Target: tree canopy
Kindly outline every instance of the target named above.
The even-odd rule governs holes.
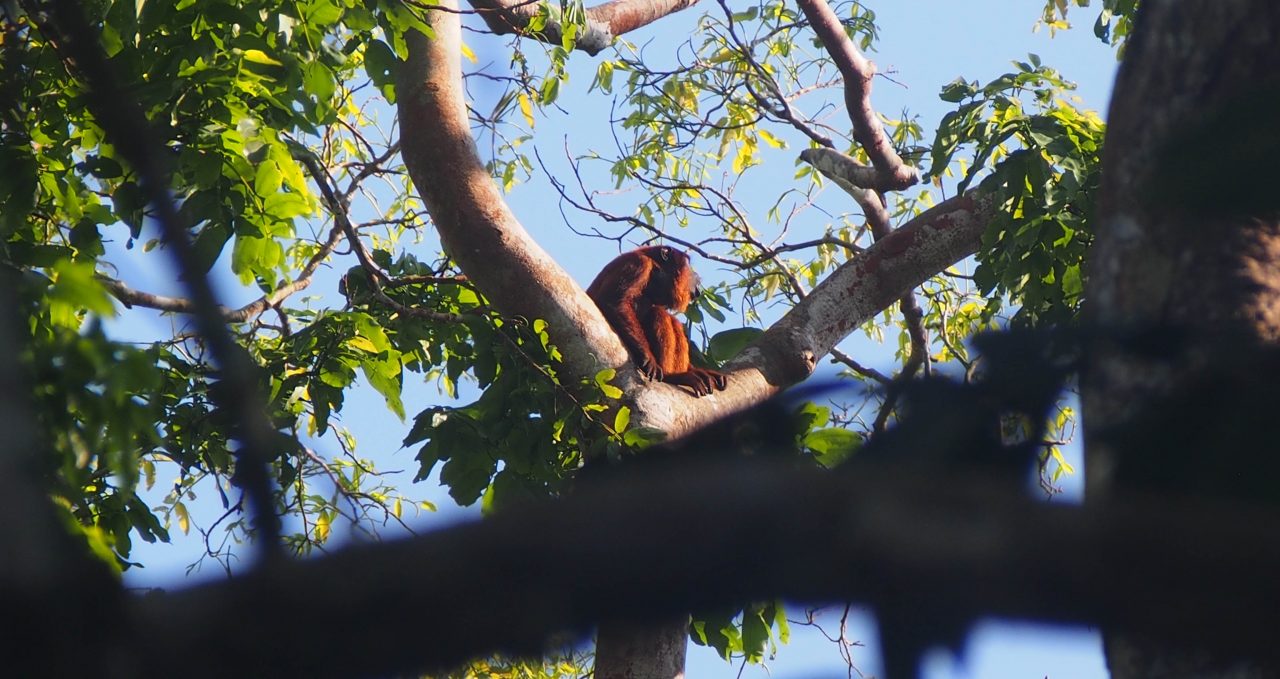
[[[766,557],[712,587],[677,586],[669,601],[650,603],[652,583],[681,578],[662,557],[664,539],[686,552],[704,544],[724,552],[683,568],[731,569],[745,525],[795,521],[791,548],[849,529],[874,535],[913,519],[869,479],[941,495],[951,483],[1025,499],[1020,475],[1031,470],[1046,495],[1073,469],[1061,454],[1077,426],[1062,343],[1093,341],[1080,321],[1104,182],[1102,117],[1073,100],[1071,79],[1034,54],[1016,59],[1004,75],[951,82],[937,94],[949,109],[938,121],[876,107],[876,4],[812,0],[701,4],[679,0],[616,0],[603,4],[433,0],[235,0],[79,3],[26,0],[5,5],[0,61],[0,269],[15,361],[5,365],[15,489],[5,509],[39,507],[26,553],[96,573],[68,597],[112,591],[121,573],[140,565],[135,544],[199,532],[204,560],[234,576],[226,590],[197,588],[135,603],[137,629],[164,637],[172,606],[201,611],[221,600],[302,605],[280,574],[317,589],[342,568],[364,573],[337,605],[438,606],[467,620],[368,641],[381,657],[270,666],[315,674],[442,670],[471,658],[473,675],[573,674],[590,661],[571,652],[539,662],[511,660],[602,623],[596,676],[621,676],[636,663],[683,665],[683,651],[661,651],[674,635],[758,663],[790,634],[782,599],[866,598],[899,610],[911,604],[865,583],[896,583],[890,565],[931,561],[893,548],[851,562],[839,537],[821,558],[857,569],[861,584],[804,586],[793,559]],[[598,265],[634,245],[666,242],[692,254],[705,284],[687,313],[697,360],[729,374],[728,389],[702,398],[641,376],[578,280],[538,242],[579,239]],[[376,585],[404,574],[364,559],[373,542],[413,535],[416,513],[436,509],[418,482],[439,480],[456,504],[482,507],[481,528],[385,546],[416,567],[423,587],[399,601]],[[360,447],[350,405],[373,394],[400,421],[412,474],[392,474],[388,453]],[[1112,623],[1167,634],[1166,625],[1029,586],[1063,621]],[[478,574],[512,583],[535,577],[548,588],[507,596],[530,612],[491,623],[505,631],[479,635],[486,595]],[[1091,16],[1094,34],[1123,57],[1136,30],[1137,0],[1103,0]],[[1078,555],[1096,556],[1156,511],[1141,503],[1110,528],[1106,514],[1084,516]],[[972,616],[967,600],[939,605],[955,616],[885,657],[890,672],[904,672],[925,643],[949,640]],[[610,572],[574,574],[497,562],[604,560],[601,545],[618,551]],[[554,159],[537,136],[547,111],[568,113],[575,129]],[[1038,18],[1045,31],[1067,30],[1090,3],[1049,1]],[[846,514],[887,512],[892,520],[822,520],[846,492],[871,498]],[[282,620],[264,615],[227,642],[246,654]],[[515,211],[506,197],[532,181],[545,185],[534,213]],[[1105,557],[1116,569],[1135,569],[1169,553],[1120,550]],[[642,621],[619,636],[645,639],[639,654],[614,650],[609,624]],[[1024,616],[1042,611],[1015,596],[987,602],[990,612]],[[1028,513],[1070,542],[1074,514]],[[858,335],[886,344],[888,360],[869,361],[850,348]],[[748,488],[769,497],[811,489],[812,508],[761,502]],[[633,43],[633,30],[679,20],[684,32]],[[625,511],[657,505],[663,541]],[[943,557],[965,547],[937,534],[918,538]],[[562,526],[565,535],[528,535],[525,521]],[[1053,573],[1083,563],[1068,557],[1033,564]],[[965,531],[999,517],[959,513]],[[880,465],[901,463],[911,471],[904,486]],[[628,465],[648,455],[667,477]],[[1235,583],[1258,587],[1261,576],[1243,568]],[[724,506],[690,504],[700,487]],[[1016,569],[990,544],[978,555]],[[973,339],[994,330],[1017,331],[1004,341]],[[1235,539],[1266,540],[1267,523]],[[558,525],[572,507],[593,515]],[[885,630],[906,624],[881,610]],[[15,566],[5,586],[32,575]]]

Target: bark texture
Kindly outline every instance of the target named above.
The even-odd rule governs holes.
[[[681,615],[672,620],[648,625],[639,625],[624,623],[602,624],[597,634],[594,679],[644,679],[658,677],[665,679],[683,679],[687,652],[689,623],[687,615]]]
[[[414,184],[422,197],[449,255],[496,306],[507,313],[546,320],[556,331],[556,339],[571,374],[591,375],[607,365],[622,366],[627,360],[626,352],[585,292],[534,240],[515,217],[477,155],[466,112],[460,62],[461,28],[457,15],[447,11],[430,11],[427,18],[436,35],[431,41],[415,31],[406,37],[411,54],[397,74],[397,94],[402,140],[402,153]],[[439,6],[456,11],[456,0],[443,0]]]
[[[1146,0],[1117,83],[1110,113],[1097,239],[1091,255],[1086,314],[1095,340],[1084,384],[1083,400],[1087,450],[1087,486],[1091,502],[1105,502],[1109,494],[1125,490],[1144,470],[1132,468],[1143,442],[1117,434],[1159,412],[1168,424],[1206,420],[1204,399],[1193,398],[1207,379],[1237,371],[1240,355],[1276,346],[1280,336],[1280,225],[1273,210],[1243,209],[1239,197],[1217,196],[1213,209],[1168,184],[1173,172],[1210,181],[1226,167],[1245,173],[1223,142],[1205,146],[1188,167],[1185,151],[1209,129],[1223,141],[1244,131],[1217,125],[1252,103],[1280,92],[1280,5],[1272,0]],[[1168,641],[1107,633],[1104,640],[1112,677],[1275,677],[1274,667],[1261,667]],[[1223,490],[1202,471],[1235,467],[1235,474],[1248,474],[1250,449],[1218,447],[1184,452],[1191,475],[1179,481],[1178,492],[1194,494]],[[1154,330],[1173,343],[1160,352],[1139,351],[1123,338]],[[1274,128],[1273,111],[1259,109],[1250,124]],[[1209,421],[1193,426],[1223,428],[1223,423]],[[1167,601],[1150,605],[1179,606],[1179,602]]]

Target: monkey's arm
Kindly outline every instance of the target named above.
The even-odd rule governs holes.
[[[664,372],[662,381],[687,388],[696,396],[700,397],[725,388],[728,384],[724,374],[717,371],[692,366],[690,362],[690,348],[683,325],[679,319],[663,310],[654,310],[645,320],[650,345]]]
[[[613,260],[605,267],[587,289],[588,295],[594,300],[604,316],[623,343],[640,372],[650,379],[663,380],[663,372],[646,337],[644,326],[637,314],[651,312],[649,303],[644,300],[643,294],[656,265],[647,257],[633,252]]]

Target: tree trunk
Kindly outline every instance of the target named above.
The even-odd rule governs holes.
[[[622,623],[604,623],[600,625],[596,638],[595,679],[683,679],[688,640],[688,617],[666,623],[639,626]]]
[[[1089,502],[1106,502],[1109,490],[1143,488],[1190,495],[1229,494],[1251,473],[1260,446],[1228,445],[1230,425],[1213,417],[1210,383],[1248,373],[1252,355],[1274,349],[1280,339],[1280,233],[1273,188],[1259,192],[1248,186],[1264,167],[1249,167],[1250,153],[1275,148],[1273,107],[1263,104],[1280,94],[1280,4],[1272,0],[1145,0],[1118,79],[1110,112],[1096,241],[1091,256],[1086,312],[1091,352],[1082,384]],[[1275,670],[1152,639],[1127,637],[1103,631],[1108,665],[1114,678],[1275,676]],[[1198,438],[1217,445],[1194,445],[1183,437],[1185,456],[1154,445],[1161,436],[1186,437],[1187,424],[1216,433]],[[1157,426],[1134,437],[1136,423],[1159,421]],[[1136,339],[1157,337],[1160,352]],[[1149,606],[1179,606],[1166,600]],[[1238,388],[1223,391],[1240,399]]]

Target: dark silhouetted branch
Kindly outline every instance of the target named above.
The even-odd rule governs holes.
[[[800,601],[859,600],[920,619],[922,633],[959,634],[975,618],[994,615],[1076,624],[1102,624],[1247,655],[1280,657],[1273,639],[1280,597],[1280,517],[1270,511],[1142,498],[1085,508],[1034,502],[1018,489],[975,475],[926,473],[868,466],[846,473],[817,472],[738,458],[719,461],[682,457],[670,468],[637,469],[559,502],[531,506],[412,540],[366,546],[225,582],[134,600],[130,619],[144,644],[136,646],[138,676],[171,676],[173,666],[194,677],[236,675],[248,667],[266,676],[343,677],[445,667],[495,651],[535,654],[552,635],[568,631],[581,634],[600,621],[655,622],[691,609],[779,597]],[[193,644],[216,638],[219,653],[202,653],[200,663],[188,662]],[[324,634],[295,622],[325,619]]]

